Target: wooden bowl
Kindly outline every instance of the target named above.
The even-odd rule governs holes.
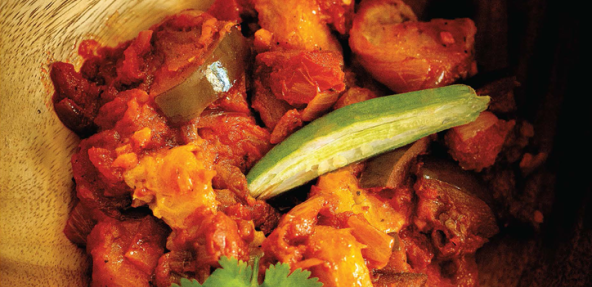
[[[2,0],[0,7],[0,134],[0,286],[83,286],[88,284],[89,264],[84,250],[70,243],[62,233],[74,197],[70,158],[79,141],[78,137],[62,125],[55,114],[51,100],[53,89],[49,76],[50,64],[55,61],[67,61],[80,68],[81,60],[77,53],[78,44],[84,39],[95,39],[101,43],[112,46],[136,36],[138,32],[158,22],[165,16],[190,8],[205,9],[212,0],[200,1],[179,0],[173,1],[98,1],[90,0],[34,1]]]
[[[44,0],[32,1],[2,0],[0,4],[0,286],[88,286],[90,264],[84,250],[70,243],[62,233],[74,197],[70,158],[79,141],[78,137],[64,127],[55,114],[51,100],[53,87],[49,79],[50,64],[55,61],[67,61],[80,68],[81,62],[76,50],[82,40],[93,39],[110,46],[132,38],[140,31],[158,22],[165,16],[189,8],[205,8],[212,0],[139,1],[91,0]],[[479,28],[477,39],[477,56],[483,72],[509,66],[523,84],[517,94],[518,104],[527,108],[526,116],[543,130],[542,140],[547,140],[551,148],[556,130],[562,135],[574,136],[566,129],[590,122],[590,108],[566,94],[576,91],[572,78],[584,83],[583,77],[571,69],[577,66],[577,34],[582,33],[579,18],[565,12],[563,7],[550,1],[465,0],[445,1],[413,0],[414,5],[423,10],[429,2],[438,4],[435,9],[425,9],[420,15],[440,16],[447,11],[451,17],[472,17]],[[591,214],[592,207],[586,168],[574,170],[578,178],[573,178],[572,162],[563,160],[568,157],[580,158],[587,166],[591,159],[587,150],[585,136],[580,136],[573,142],[559,137],[550,158],[558,172],[558,190],[567,190],[572,193],[558,193],[554,216],[548,219],[549,226],[535,238],[519,238],[513,237],[497,239],[482,254],[482,286],[546,286],[553,282],[552,286],[590,286],[592,282],[592,226],[586,216]],[[563,102],[568,115],[562,122],[557,121],[559,108]],[[581,187],[577,183],[586,182],[582,195],[573,191]],[[579,128],[580,135],[590,135],[590,129]]]

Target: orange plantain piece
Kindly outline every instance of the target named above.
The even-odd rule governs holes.
[[[357,241],[351,233],[351,229],[338,229],[327,226],[317,226],[314,232],[309,238],[305,254],[305,258],[309,259],[316,258],[323,262],[309,268],[313,277],[318,277],[325,287],[372,286],[369,270],[362,255],[362,250],[365,246]]]
[[[360,188],[358,184],[358,179],[354,176],[351,167],[346,167],[337,171],[323,175],[317,180],[317,185],[312,187],[311,195],[320,195],[329,198],[336,198],[335,203],[335,213],[352,212],[355,214],[361,214],[369,223],[373,227],[385,233],[398,232],[405,224],[405,220],[404,216],[392,208],[386,199]]]
[[[170,226],[174,228],[185,228],[185,220],[200,207],[215,213],[218,203],[211,182],[215,174],[210,168],[211,164],[206,153],[202,151],[197,143],[191,143],[184,146],[180,146],[152,155],[145,155],[137,166],[125,173],[124,177],[127,184],[134,189],[133,197],[137,204],[147,203],[156,217],[161,218]]]
[[[341,52],[341,47],[336,38],[332,35],[321,14],[321,9],[315,0],[254,0],[254,6],[258,13],[259,23],[262,28],[273,34],[271,45],[272,51],[276,47],[286,49],[327,50]],[[268,36],[268,33],[263,33]]]
[[[395,242],[394,238],[370,225],[361,215],[352,215],[347,220],[347,226],[352,229],[350,230],[355,239],[366,246],[362,251],[363,256],[367,261],[369,267],[379,269],[384,268],[389,262],[392,252],[393,247]]]

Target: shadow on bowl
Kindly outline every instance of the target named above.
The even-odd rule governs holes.
[[[4,1],[0,6],[0,198],[0,285],[30,286],[34,285],[79,286],[89,284],[88,262],[84,251],[71,244],[61,233],[73,204],[70,157],[78,143],[78,138],[63,126],[54,114],[50,99],[53,91],[48,75],[50,63],[57,60],[81,64],[76,52],[80,40],[92,38],[111,45],[131,38],[166,15],[188,8],[199,8],[208,3],[187,1],[159,1],[125,2],[119,1]],[[554,1],[506,1],[502,0],[482,1],[467,0],[437,1],[418,0],[411,4],[422,18],[442,17],[446,18],[467,17],[474,19],[479,30],[476,41],[477,59],[481,73],[502,71],[515,75],[520,85],[515,94],[520,114],[535,125],[537,146],[550,153],[544,171],[554,182],[541,197],[553,198],[540,228],[518,224],[506,228],[478,252],[481,286],[592,286],[592,221],[592,186],[587,165],[592,159],[586,145],[591,132],[592,113],[583,89],[586,80],[581,70],[583,25],[578,8]]]

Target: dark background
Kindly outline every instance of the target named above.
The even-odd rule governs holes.
[[[478,257],[482,285],[507,286],[592,286],[592,176],[590,144],[592,121],[592,102],[587,87],[591,81],[583,55],[583,40],[592,34],[583,28],[583,22],[592,16],[584,14],[583,2],[528,0],[524,1],[498,0],[485,1],[467,0],[406,0],[414,9],[420,19],[469,17],[473,19],[478,29],[476,40],[477,61],[480,73],[502,70],[515,76],[521,84],[515,93],[516,100],[521,117],[525,118],[535,125],[535,140],[542,150],[551,151],[545,167],[556,176],[554,190],[555,196],[551,210],[538,231],[527,235],[520,231],[494,239]]]

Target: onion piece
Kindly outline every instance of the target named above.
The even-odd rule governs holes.
[[[238,28],[234,27],[229,33],[221,37],[219,44],[214,46],[211,53],[202,65],[198,66],[194,72],[182,82],[161,94],[155,97],[155,101],[165,115],[175,122],[189,121],[200,115],[202,111],[215,101],[220,98],[222,94],[230,90],[240,77],[243,77],[247,58],[250,51],[244,38]]]

